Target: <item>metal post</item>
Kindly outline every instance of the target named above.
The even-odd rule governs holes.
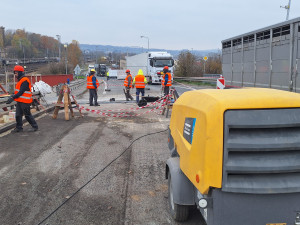
[[[147,38],[148,40],[148,53],[149,51],[149,37],[145,36],[139,36],[142,38]]]
[[[280,6],[280,8],[283,8],[287,10],[287,13],[286,20],[290,19],[289,18],[289,13],[291,4],[291,0],[289,0],[289,1],[288,5],[284,6]]]
[[[14,93],[15,91],[15,85],[16,87],[15,78],[16,80],[15,75],[13,72],[13,76],[14,86],[13,84],[14,88]]]
[[[61,36],[60,35],[56,35],[58,39],[59,44],[58,48],[59,46],[58,51],[59,49],[59,61],[61,61]]]
[[[65,51],[65,61],[66,73],[67,75],[67,44],[64,45]]]
[[[300,59],[296,59],[295,73],[295,92],[297,92],[297,84],[296,81],[297,83],[298,69],[298,60]]]
[[[230,82],[231,86],[233,82],[233,40],[231,40],[231,84]]]
[[[254,88],[256,85],[256,46],[257,42],[256,44],[257,40],[257,35],[255,32],[254,37],[254,75],[253,73],[254,77]]]
[[[287,7],[287,15],[286,20],[290,19],[289,18],[289,15],[291,3],[291,0],[289,0],[289,3]]]
[[[269,88],[271,88],[272,84],[272,45],[273,33],[272,31],[274,30],[270,29],[270,43],[269,45],[270,49],[269,53],[270,53],[269,61],[270,59],[269,66],[270,66],[269,71]]]
[[[8,93],[8,76],[6,66],[6,62],[4,65],[5,76],[6,82],[5,88],[6,86],[6,90]]]
[[[272,73],[273,67],[272,54],[272,50],[273,46],[272,48],[273,36],[273,29],[270,29],[270,46],[269,44],[270,50],[270,54],[269,61],[270,59],[269,65],[270,63],[269,67],[270,65],[269,74],[269,88],[271,88],[272,84]]]
[[[149,51],[149,37],[148,39],[148,53]]]
[[[294,25],[292,22],[290,25],[290,60],[289,65],[290,63],[289,67],[290,79],[290,85],[289,90],[292,91],[293,89],[293,49],[294,33]]]
[[[241,85],[243,88],[244,84],[244,76],[243,78],[244,74],[244,37],[242,37],[241,40],[242,44],[241,42],[242,47],[241,45],[242,50],[241,65]]]
[[[23,62],[24,67],[25,65],[25,51],[24,46],[22,46],[23,48],[23,58],[24,56]]]

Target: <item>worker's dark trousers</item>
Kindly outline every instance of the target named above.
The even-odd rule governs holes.
[[[165,86],[164,89],[164,96],[168,95],[169,93],[169,87],[171,86]]]
[[[97,94],[97,89],[89,89],[89,95],[90,93],[89,100],[90,105],[93,105],[93,98],[94,100],[95,105],[99,104],[97,102],[98,95]]]
[[[16,128],[20,130],[24,129],[23,128],[23,124],[22,119],[23,115],[24,115],[26,119],[30,124],[33,128],[38,128],[38,126],[35,120],[30,111],[30,104],[27,103],[17,102],[16,109]]]
[[[145,93],[144,88],[136,88],[136,102],[139,103],[139,95],[141,92],[143,97]]]
[[[130,100],[129,99],[133,100],[133,98],[130,93],[130,87],[125,87],[125,94],[126,100]]]

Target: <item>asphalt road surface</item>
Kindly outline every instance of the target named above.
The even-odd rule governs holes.
[[[192,210],[189,221],[184,223],[177,223],[170,217],[168,206],[168,189],[165,177],[165,163],[170,154],[167,145],[167,129],[170,119],[158,114],[159,110],[150,113],[151,108],[132,110],[136,105],[135,101],[126,102],[122,89],[122,81],[110,80],[107,89],[112,89],[103,94],[104,84],[98,89],[100,107],[88,107],[88,94],[83,86],[74,92],[80,104],[84,107],[103,111],[112,109],[116,114],[121,109],[127,109],[129,117],[110,117],[84,111],[84,117],[80,119],[79,114],[75,109],[75,118],[65,121],[62,111],[56,120],[51,119],[52,113],[42,115],[37,120],[40,129],[36,132],[28,132],[29,126],[24,126],[24,132],[15,134],[8,132],[1,134],[0,141],[1,145],[0,154],[0,225],[36,225],[40,224],[57,225],[75,225],[122,224],[131,225],[146,224],[150,225],[173,224],[204,224],[200,214],[196,209]],[[150,90],[146,90],[146,95],[155,96],[160,96],[161,92],[159,85],[151,85]],[[175,85],[180,93],[192,89],[187,87]],[[57,98],[54,94],[46,97],[49,104]],[[114,102],[109,102],[110,98],[115,98]]]

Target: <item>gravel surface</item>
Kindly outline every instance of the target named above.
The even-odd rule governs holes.
[[[204,224],[201,215],[197,210],[193,210],[189,221],[185,223],[176,223],[170,216],[168,209],[168,190],[167,181],[164,176],[165,172],[165,163],[170,154],[167,145],[167,129],[170,119],[152,112],[136,117],[121,118],[103,117],[96,114],[84,112],[84,117],[80,119],[79,114],[75,109],[75,117],[66,122],[62,111],[56,120],[51,119],[52,112],[37,119],[40,129],[36,132],[28,132],[28,125],[24,127],[24,132],[15,134],[8,132],[0,138],[1,147],[0,152],[0,225],[36,225],[47,218],[42,224],[55,225],[60,224],[85,225],[108,224],[147,224],[151,225],[170,224]],[[137,107],[134,102],[107,104],[103,99],[113,96],[117,99],[124,100],[125,97],[120,86],[115,86],[106,98],[99,92],[100,107],[90,107],[86,104],[88,97],[88,93],[81,94],[78,99],[84,107],[102,110],[116,110],[122,108],[127,109]],[[151,86],[148,93],[155,95],[160,93],[160,86]],[[149,110],[146,108],[131,112],[132,115]],[[55,101],[56,95],[46,97],[48,102]],[[76,91],[76,96],[83,92],[85,87]],[[117,84],[121,81],[113,81]]]

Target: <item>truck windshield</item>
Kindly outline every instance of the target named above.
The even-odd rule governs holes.
[[[171,59],[165,59],[167,60],[161,59],[156,59],[158,60],[153,60],[153,66],[156,67],[162,67],[167,66],[172,67],[173,65],[173,60]]]

